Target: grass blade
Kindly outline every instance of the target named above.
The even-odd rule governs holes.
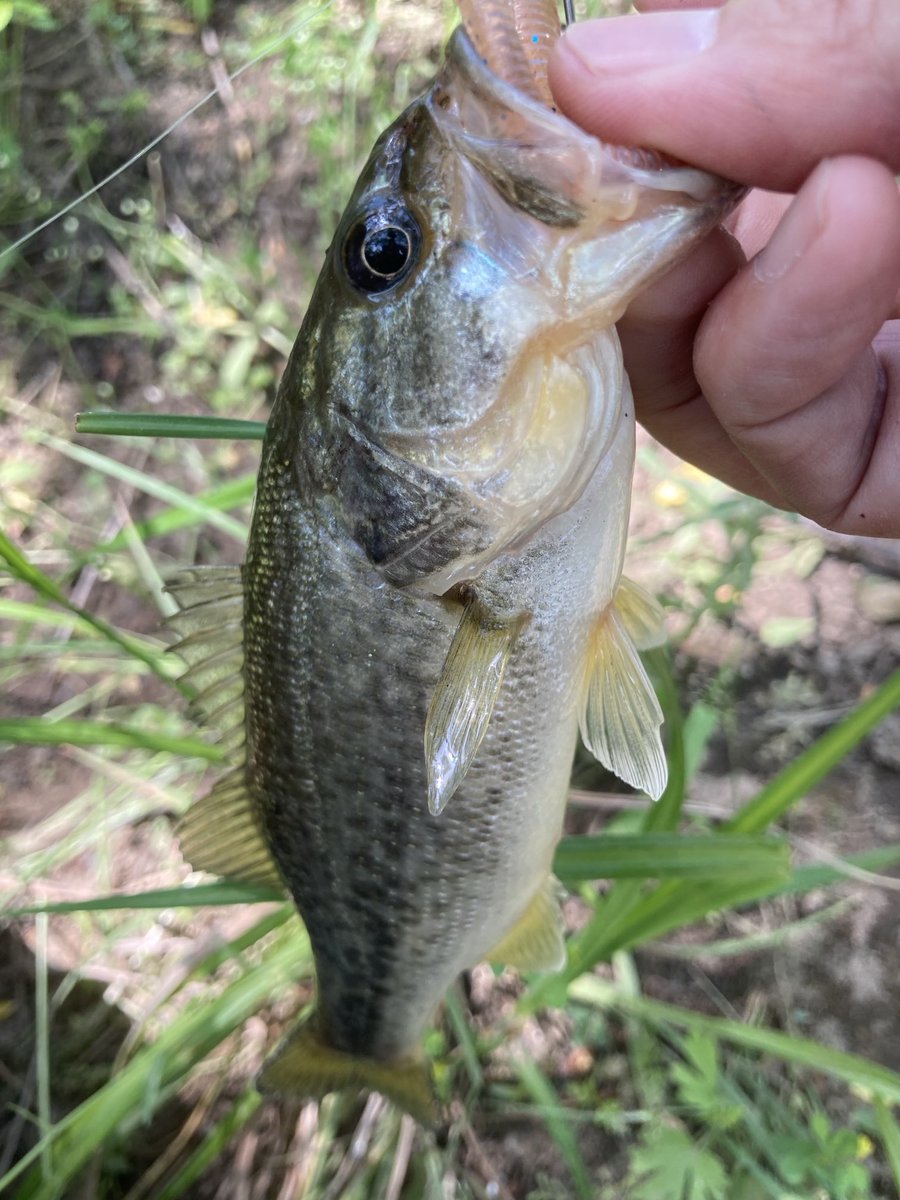
[[[733,832],[758,833],[780,818],[786,811],[837,765],[888,715],[900,705],[900,669],[898,669],[870,696],[859,704],[846,718],[822,736],[778,775],[735,815],[723,828]]]
[[[34,435],[37,440],[73,460],[127,484],[174,507],[189,512],[242,543],[246,541],[248,529],[245,524],[173,486],[88,448],[76,445],[50,434],[35,431]]]
[[[888,1106],[880,1095],[875,1095],[872,1102],[879,1134],[897,1191],[900,1195],[900,1129]]]
[[[686,770],[684,736],[684,721],[680,701],[665,650],[659,649],[647,653],[644,657],[652,670],[657,692],[665,717],[665,728],[667,735],[668,780],[666,788],[659,800],[648,808],[643,827],[645,832],[672,832],[677,828],[685,796],[686,782]]]
[[[541,1115],[548,1129],[558,1146],[571,1175],[577,1197],[581,1200],[593,1200],[595,1192],[572,1128],[560,1110],[559,1099],[549,1082],[534,1063],[527,1058],[518,1057],[513,1065],[521,1081]]]
[[[206,417],[168,414],[100,412],[96,411],[76,414],[75,429],[78,434],[107,435],[111,436],[162,437],[200,439],[263,440],[267,423],[233,418]]]
[[[244,504],[252,498],[256,487],[256,474],[249,474],[214,489],[201,493],[198,498],[206,506],[226,511]],[[203,519],[193,512],[188,512],[181,508],[168,508],[144,521],[135,523],[134,530],[145,541],[152,537],[159,537],[200,523]],[[125,548],[127,544],[126,533],[120,532],[113,538],[97,546],[93,553],[100,554],[109,554]]]
[[[82,624],[87,630],[92,628],[89,622],[77,612],[71,611],[59,612],[38,604],[7,599],[0,599],[0,618],[25,623],[31,623],[65,629],[70,629]],[[55,643],[58,651],[60,643]]]
[[[188,1193],[206,1169],[216,1161],[229,1141],[247,1124],[262,1102],[262,1097],[254,1090],[249,1090],[240,1095],[225,1116],[209,1129],[200,1145],[183,1161],[175,1175],[155,1193],[155,1200],[176,1200]]]
[[[812,1040],[761,1027],[746,1025],[734,1020],[697,1014],[665,1002],[625,995],[614,986],[594,976],[586,976],[571,984],[570,997],[603,1010],[613,1009],[658,1026],[672,1025],[701,1032],[712,1038],[775,1057],[798,1066],[826,1072],[853,1086],[868,1089],[895,1103],[900,1102],[900,1073],[858,1055],[834,1049]]]
[[[784,945],[797,934],[817,925],[833,920],[847,911],[854,901],[850,898],[844,898],[801,918],[758,933],[706,942],[677,944],[662,943],[653,947],[654,954],[667,958],[690,961],[694,959],[725,958]]]
[[[145,647],[139,640],[121,633],[115,628],[69,600],[59,586],[48,576],[30,562],[27,556],[0,530],[0,554],[15,577],[28,585],[40,595],[74,614],[108,640],[123,649],[131,656],[148,665],[156,675],[185,694],[182,686],[172,680],[177,666],[162,658],[162,653]]]
[[[18,908],[5,913],[3,917],[12,918],[38,914],[60,914],[115,910],[160,909],[215,906],[262,902],[283,901],[284,893],[273,888],[234,882],[219,882],[208,884],[151,890],[134,894],[121,893],[82,900],[44,903]]]
[[[810,865],[796,868],[788,882],[777,890],[772,895],[802,894],[824,886],[842,882],[852,882],[854,878],[839,866],[824,865]],[[896,843],[845,857],[842,862],[870,873],[884,870],[900,862],[900,844]]]
[[[654,650],[644,656],[651,671],[664,714],[667,737],[669,774],[666,788],[660,799],[649,807],[643,821],[642,832],[648,835],[674,832],[678,825],[685,796],[686,781],[685,766],[684,725],[680,703],[668,660],[663,650]],[[590,936],[588,931],[616,927],[640,902],[645,890],[645,881],[641,878],[624,878],[614,885],[602,903],[601,908],[580,936]],[[523,1004],[527,1011],[544,1004],[566,1006],[565,989],[569,974],[567,970],[560,975],[544,977],[525,998]],[[569,942],[570,952],[575,948],[575,938]],[[620,947],[613,945],[610,953]]]
[[[88,745],[106,745],[148,749],[188,757],[197,757],[216,762],[223,760],[223,751],[217,746],[194,738],[173,736],[162,732],[155,732],[118,724],[75,719],[52,721],[41,718],[0,718],[0,742],[51,745],[55,744]]]
[[[610,914],[605,903],[601,903],[595,915],[581,931],[570,939],[567,945],[568,963],[558,975],[541,978],[520,1001],[520,1010],[529,1012],[546,1005],[564,1006],[567,988],[581,975],[591,970],[598,962],[608,960],[616,951],[630,949],[719,910],[758,900],[776,890],[784,875],[780,871],[759,877],[740,877],[716,884],[701,884],[695,881],[681,880],[663,883],[648,894],[641,890],[633,903]]]
[[[18,1200],[56,1200],[109,1135],[132,1130],[171,1094],[196,1064],[225,1039],[277,991],[311,969],[309,940],[297,921],[282,928],[263,961],[227,986],[215,1000],[192,1006],[171,1022],[155,1042],[139,1051],[129,1063],[102,1088],[61,1120],[0,1182],[0,1192],[28,1171],[16,1194]],[[50,1151],[53,1171],[49,1176],[36,1164]]]
[[[645,833],[634,835],[568,837],[559,844],[554,862],[554,871],[562,881],[568,884],[591,880],[616,878],[659,879],[697,877],[703,879],[741,875],[757,879],[770,873],[786,878],[790,867],[787,842],[758,836],[720,835],[689,837],[672,833]]]

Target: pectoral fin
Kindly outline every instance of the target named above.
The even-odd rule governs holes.
[[[598,622],[592,638],[585,690],[580,715],[580,728],[583,741],[594,756],[621,779],[655,799],[660,797],[666,786],[667,766],[660,735],[663,713],[625,621],[634,621],[634,614],[623,618],[614,604]]]
[[[566,961],[562,915],[560,907],[561,883],[551,875],[530,903],[524,914],[495,948],[486,956],[489,960],[503,963],[521,970],[551,971],[560,969]]]
[[[321,1035],[314,1017],[291,1034],[265,1063],[257,1082],[260,1092],[311,1098],[319,1098],[336,1091],[361,1088],[381,1093],[420,1122],[427,1124],[436,1121],[437,1113],[429,1068],[421,1057],[412,1057],[384,1062],[356,1057],[332,1048]]]
[[[431,814],[439,814],[458,787],[474,758],[488,728],[510,653],[521,625],[521,620],[496,621],[476,599],[467,604],[449,651],[426,718],[424,745],[428,779],[428,803]]]

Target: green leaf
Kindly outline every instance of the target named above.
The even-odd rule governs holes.
[[[76,415],[75,431],[82,434],[117,436],[157,437],[234,440],[263,440],[267,423],[240,419],[167,414],[88,411]]]
[[[262,1103],[262,1098],[254,1088],[240,1095],[222,1119],[210,1127],[206,1126],[203,1141],[188,1156],[179,1158],[177,1169],[171,1178],[155,1192],[154,1200],[177,1200],[182,1196],[196,1194],[191,1190],[197,1184],[204,1172],[220,1158],[229,1142],[239,1130],[245,1126]]]
[[[718,1046],[715,1040],[702,1031],[693,1028],[678,1046],[688,1061],[676,1064],[672,1069],[671,1075],[682,1103],[697,1114],[702,1120],[715,1129],[729,1129],[738,1123],[744,1114],[741,1106],[730,1102],[723,1089],[718,1057]]]
[[[578,937],[569,941],[570,963],[564,973],[545,977],[526,996],[519,1006],[529,1011],[544,1005],[565,1006],[565,991],[567,982],[617,950],[635,944],[618,938],[616,933],[642,901],[645,885],[644,878],[626,878],[617,883],[610,891],[595,916]],[[685,794],[685,758],[681,707],[668,660],[663,650],[654,650],[644,656],[652,675],[666,720],[669,774],[667,786],[661,798],[654,804],[649,805],[643,823],[643,834],[673,833],[679,822]]]
[[[774,895],[802,894],[834,883],[851,880],[852,876],[839,866],[823,865],[797,867],[786,884],[778,888]],[[858,868],[866,872],[876,872],[884,870],[900,862],[900,842],[847,856],[841,861],[851,868]]]
[[[801,1137],[782,1134],[772,1134],[773,1156],[780,1174],[786,1183],[794,1187],[807,1183],[811,1171],[816,1165],[819,1159],[819,1151],[817,1147]]]
[[[685,796],[686,779],[684,725],[679,695],[672,674],[670,664],[665,649],[657,649],[646,653],[643,657],[652,673],[659,700],[665,716],[665,726],[667,741],[668,775],[667,787],[658,801],[648,807],[644,824],[644,832],[671,832],[677,829]]]
[[[222,386],[231,391],[236,391],[245,385],[250,368],[257,351],[259,340],[255,331],[250,335],[234,339],[220,364],[220,381]]]
[[[683,737],[685,760],[685,775],[687,780],[691,780],[701,764],[708,742],[718,725],[721,718],[720,712],[716,708],[699,701],[691,709],[684,723]]]
[[[714,1154],[695,1143],[685,1131],[675,1127],[662,1126],[646,1131],[643,1140],[643,1145],[633,1152],[631,1162],[632,1179],[641,1180],[630,1194],[637,1200],[720,1200],[727,1195],[727,1176],[721,1160]]]
[[[160,537],[180,529],[200,524],[205,518],[194,512],[189,512],[177,507],[169,507],[150,518],[134,525],[134,533],[144,541],[152,537]],[[249,474],[214,489],[201,493],[198,498],[204,505],[224,511],[229,510],[245,503],[252,498],[256,487],[256,474]],[[128,532],[122,531],[111,539],[93,548],[92,555],[110,554],[128,546]]]
[[[526,1011],[533,1011],[538,1007],[554,1003],[567,985],[618,950],[634,947],[719,910],[759,899],[776,891],[787,872],[778,870],[762,876],[737,875],[717,882],[682,880],[665,881],[649,893],[639,890],[636,897],[628,906],[622,905],[613,910],[608,902],[599,904],[596,914],[581,931],[568,940],[568,963],[559,975],[546,977],[536,983],[519,1004]]]
[[[38,604],[0,598],[0,617],[13,621],[41,624],[57,628],[70,629],[74,626],[83,625],[85,629],[93,629],[92,625],[80,614],[71,610],[60,612]],[[56,649],[60,649],[59,642]]]
[[[753,934],[701,942],[656,944],[654,952],[669,958],[690,960],[700,958],[731,957],[786,944],[797,934],[819,924],[832,920],[846,912],[855,903],[851,897],[845,897],[802,918]],[[783,894],[780,888],[776,894]]]
[[[877,1095],[873,1098],[873,1103],[878,1131],[898,1194],[900,1194],[900,1128],[888,1105],[881,1096]]]

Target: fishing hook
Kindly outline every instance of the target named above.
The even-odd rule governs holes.
[[[575,5],[574,0],[563,0],[563,4],[566,22],[567,27],[575,22]]]

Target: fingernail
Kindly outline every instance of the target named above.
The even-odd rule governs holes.
[[[715,40],[719,22],[719,9],[700,9],[677,12],[670,11],[582,22],[570,25],[563,36],[564,45],[575,54],[589,71],[596,74],[621,73],[658,68],[673,65],[707,49]]]
[[[804,192],[811,188],[813,202],[812,206],[795,199],[780,222],[769,242],[753,259],[752,270],[755,278],[764,283],[782,279],[807,252],[822,231],[826,220],[826,197],[831,166],[831,161],[826,159],[819,163],[804,188]]]

